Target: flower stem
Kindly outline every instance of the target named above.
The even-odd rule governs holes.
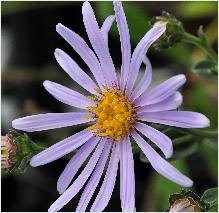
[[[193,44],[199,47],[208,55],[210,59],[216,63],[217,63],[218,59],[218,57],[214,50],[209,46],[207,42],[202,40],[202,39],[195,36],[189,33],[185,32],[183,35],[182,41],[183,40],[185,42]]]
[[[176,130],[185,134],[187,134],[195,136],[202,138],[217,138],[218,136],[218,130],[208,130],[192,129],[180,129],[176,128]]]

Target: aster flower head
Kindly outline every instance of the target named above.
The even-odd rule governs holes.
[[[92,51],[82,37],[61,24],[56,25],[57,31],[74,49],[81,57],[87,65],[95,78],[96,82],[85,73],[70,56],[60,49],[55,49],[55,58],[66,73],[82,87],[92,94],[87,97],[62,85],[46,80],[43,85],[52,96],[64,103],[88,111],[64,113],[51,113],[24,117],[13,121],[14,128],[31,132],[71,126],[84,123],[89,124],[87,128],[53,145],[32,158],[31,165],[34,167],[46,164],[60,158],[78,148],[77,153],[71,159],[58,179],[57,188],[61,195],[51,206],[49,211],[58,211],[72,199],[87,182],[78,205],[76,211],[86,211],[87,206],[99,183],[105,167],[107,168],[103,182],[90,210],[95,211],[103,211],[109,202],[115,183],[118,168],[120,165],[120,194],[122,211],[135,211],[135,188],[134,165],[132,150],[130,139],[132,137],[147,157],[154,169],[159,173],[177,184],[187,187],[192,186],[192,181],[182,174],[157,153],[143,138],[141,134],[145,136],[159,147],[167,159],[173,154],[172,142],[167,136],[143,122],[151,122],[185,128],[203,128],[209,125],[208,119],[203,115],[199,113],[183,111],[174,111],[182,102],[182,95],[176,90],[186,82],[185,75],[178,75],[171,78],[151,90],[147,90],[152,78],[152,68],[150,62],[145,54],[151,45],[164,33],[166,28],[165,24],[156,25],[144,36],[131,54],[130,36],[126,19],[121,2],[114,3],[115,16],[108,16],[100,29],[93,11],[89,2],[85,2],[82,8],[83,20],[87,34],[92,46]],[[117,78],[114,65],[108,49],[108,32],[115,18],[116,19],[121,45],[122,62],[120,79]],[[140,67],[143,62],[146,66],[144,74],[139,83],[135,86]],[[89,156],[89,160],[81,174],[70,184],[79,169]]]

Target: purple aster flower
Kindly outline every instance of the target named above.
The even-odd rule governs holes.
[[[109,16],[100,29],[90,4],[86,2],[82,6],[83,19],[87,34],[94,50],[94,53],[79,35],[61,24],[56,25],[57,32],[74,48],[88,66],[96,81],[92,80],[77,64],[70,56],[60,49],[55,49],[55,58],[66,73],[83,88],[90,92],[91,96],[87,97],[77,92],[51,81],[45,81],[43,85],[48,92],[61,102],[88,111],[63,113],[51,113],[24,117],[13,121],[14,128],[30,132],[66,127],[84,123],[88,123],[89,127],[53,145],[32,158],[31,165],[34,167],[46,164],[60,158],[78,148],[77,153],[71,159],[58,179],[57,188],[61,196],[50,206],[49,211],[58,211],[72,199],[86,183],[84,190],[77,207],[76,211],[86,211],[87,206],[99,183],[105,167],[107,168],[103,182],[90,210],[95,211],[103,211],[107,205],[112,194],[116,179],[118,167],[120,165],[120,194],[122,211],[135,211],[135,187],[134,164],[130,138],[132,137],[148,159],[154,169],[163,176],[180,185],[187,187],[192,186],[192,181],[177,170],[154,150],[140,135],[145,136],[159,147],[166,158],[171,157],[173,150],[171,139],[143,122],[150,122],[185,128],[201,128],[209,126],[209,121],[204,115],[195,112],[181,111],[173,111],[182,104],[182,95],[176,90],[184,84],[186,80],[184,75],[176,75],[151,90],[147,90],[152,78],[152,68],[150,62],[145,55],[149,47],[164,33],[166,28],[165,24],[159,24],[150,29],[141,40],[131,56],[131,50],[129,30],[121,2],[114,2],[115,16]],[[115,18],[120,36],[122,60],[120,81],[118,81],[113,62],[108,49],[108,32]],[[144,74],[139,83],[135,86],[140,67],[143,62],[146,66]],[[81,166],[89,158],[88,162],[81,174],[70,184]]]

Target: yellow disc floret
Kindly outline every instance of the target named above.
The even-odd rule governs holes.
[[[128,100],[123,93],[117,89],[110,89],[104,85],[105,92],[98,91],[100,97],[96,99],[96,106],[88,106],[87,109],[91,111],[94,115],[96,119],[96,124],[87,128],[90,130],[94,130],[94,135],[99,136],[107,136],[115,140],[120,140],[123,136],[129,132],[132,127],[135,120],[135,111],[133,106]]]

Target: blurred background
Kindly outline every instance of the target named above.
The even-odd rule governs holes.
[[[77,91],[84,92],[81,88],[66,75],[56,61],[53,53],[56,48],[61,48],[74,58],[77,63],[88,73],[88,69],[81,59],[74,51],[55,31],[56,24],[61,23],[76,32],[89,42],[84,28],[81,11],[82,2],[20,2],[1,2],[2,25],[1,32],[1,74],[2,104],[1,119],[2,135],[6,134],[11,127],[12,120],[23,116],[48,112],[64,112],[77,110],[57,101],[45,91],[42,84],[44,80],[51,80],[72,88]],[[148,55],[153,67],[153,86],[178,73],[184,73],[187,77],[187,82],[181,90],[184,97],[183,109],[200,112],[206,115],[211,121],[211,129],[217,129],[217,80],[203,78],[191,72],[191,66],[196,62],[206,57],[200,49],[183,43],[171,49],[160,51],[150,48]],[[209,42],[217,52],[217,25],[217,2],[205,1],[175,2],[133,2],[123,2],[130,31],[132,45],[133,49],[150,27],[148,21],[154,16],[160,15],[163,10],[173,14],[182,21],[187,32],[196,34],[199,26],[203,25]],[[47,211],[48,207],[59,197],[56,187],[56,181],[69,160],[63,158],[50,164],[37,168],[29,168],[23,175],[3,175],[2,180],[2,211]],[[160,176],[152,169],[150,165],[139,158],[139,153],[135,153],[136,205],[137,211],[165,211],[168,207],[168,198],[169,194],[181,191],[181,187]],[[189,147],[191,155],[173,160],[171,163],[194,181],[193,191],[200,195],[208,188],[217,186],[217,161],[217,141],[201,141],[197,138],[197,146]],[[46,146],[57,142],[83,128],[82,126],[72,127],[46,131],[30,134],[31,139]],[[115,66],[119,71],[121,62],[120,44],[115,22],[109,34],[109,46]],[[100,26],[107,16],[113,14],[112,2],[91,2]],[[120,211],[119,186],[119,178],[117,178],[115,189],[106,211]],[[81,192],[64,207],[61,211],[74,211],[81,194]]]

